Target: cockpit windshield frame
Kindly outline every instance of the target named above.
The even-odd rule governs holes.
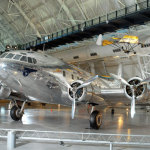
[[[32,64],[36,64],[37,62],[37,60],[36,59],[31,57],[27,57],[26,55],[19,54],[7,53],[3,53],[0,57],[1,58],[12,59],[13,57],[14,60],[28,63]]]
[[[11,53],[7,53],[9,54],[5,56],[5,58],[12,59],[13,58],[15,54]]]
[[[8,53],[3,53],[0,57],[1,58],[5,58],[3,57],[7,56]]]

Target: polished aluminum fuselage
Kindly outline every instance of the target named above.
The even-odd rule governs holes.
[[[71,84],[75,82],[83,82],[91,77],[90,74],[74,66],[68,64],[58,59],[43,53],[26,51],[13,51],[9,52],[15,55],[19,54],[28,57],[35,58],[37,61],[37,63],[29,63],[28,61],[24,62],[19,60],[15,60],[13,56],[11,59],[7,58],[0,58],[0,77],[1,85],[10,89],[11,93],[10,98],[13,94],[14,99],[14,92],[17,100],[39,101],[42,103],[59,104],[64,105],[71,106],[72,100],[69,94],[69,89],[68,84],[72,85]],[[114,80],[112,81],[100,79],[97,79],[84,89],[84,95],[81,101],[78,102],[85,103],[95,103],[101,105],[99,106],[114,105],[120,103],[130,103],[130,99],[125,96],[125,90],[121,85],[119,81]]]
[[[13,52],[10,52],[16,55],[24,52],[27,56],[36,58],[37,62],[37,64],[31,64],[27,62],[22,62],[17,60],[5,58],[0,58],[0,79],[3,86],[6,86],[11,89],[12,92],[20,95],[24,95],[24,98],[31,101],[39,101],[43,103],[59,104],[66,105],[70,106],[72,103],[71,99],[69,97],[68,91],[69,89],[66,83],[66,82],[70,84],[75,81],[80,80],[84,80],[89,79],[90,75],[85,73],[85,72],[75,67],[71,66],[56,58],[49,56],[46,55],[42,53],[29,53],[26,51],[17,51]],[[104,98],[103,100],[100,96],[100,84],[96,81],[86,88],[85,93],[86,91],[86,96],[84,100],[82,101],[89,102],[93,102],[93,101],[102,105],[106,104],[105,103]],[[24,74],[27,69],[29,71],[27,75]],[[65,78],[63,74],[63,73],[65,70]],[[21,96],[19,100],[23,100]],[[72,76],[73,74],[74,78],[72,80]]]

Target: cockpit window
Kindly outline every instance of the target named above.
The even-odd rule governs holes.
[[[11,53],[10,53],[4,58],[8,58],[10,59],[15,55]]]
[[[26,56],[22,56],[20,60],[21,61],[27,62],[27,57]]]
[[[37,62],[35,58],[33,58],[33,63],[36,64]]]
[[[0,57],[0,58],[4,58],[8,53],[3,53]]]
[[[21,53],[22,55],[26,55],[26,53]]]
[[[12,59],[19,60],[20,59],[22,55],[18,55],[18,54]]]
[[[30,57],[28,57],[28,62],[31,63],[32,63],[32,58]]]

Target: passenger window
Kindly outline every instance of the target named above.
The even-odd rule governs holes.
[[[11,53],[10,53],[4,58],[8,58],[10,59],[15,55]]]
[[[0,58],[3,58],[9,53],[5,53],[1,55]]]
[[[19,60],[20,59],[22,55],[17,55],[12,59]]]
[[[37,62],[35,58],[33,58],[33,63],[36,64]]]
[[[22,56],[20,60],[21,61],[27,62],[27,57],[26,56]]]
[[[31,63],[32,63],[32,58],[30,57],[28,57],[28,62]]]

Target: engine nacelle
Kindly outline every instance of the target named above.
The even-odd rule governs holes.
[[[144,98],[146,91],[146,85],[144,85],[136,86],[137,85],[142,81],[142,79],[138,77],[134,77],[128,80],[128,82],[129,84],[134,86],[135,85],[134,90],[135,90],[135,94],[136,100],[142,100],[140,99]],[[132,91],[130,87],[126,85],[124,91],[125,89],[125,94],[127,98],[132,99]]]
[[[86,91],[85,88],[82,88],[78,90],[76,94],[76,96],[78,100],[78,102],[80,102],[84,100],[86,95]],[[80,86],[83,82],[84,81],[78,80],[76,81],[72,83],[71,82],[71,87],[76,88]],[[72,102],[73,100],[73,93],[70,88],[68,94],[69,96],[69,98]]]
[[[87,86],[86,88],[81,88],[77,91],[76,96],[76,100],[77,98],[76,102],[82,102],[80,101],[84,102],[82,101],[86,102],[90,100],[88,99],[91,99],[92,95],[93,94],[91,94],[93,90],[91,86]],[[75,82],[71,83],[71,87],[72,87],[76,88],[80,86],[83,82],[82,80],[76,80],[78,81],[73,81]],[[69,89],[68,94],[70,100],[73,101],[73,94],[72,90]]]
[[[0,98],[8,98],[10,96],[11,90],[8,88],[4,86],[0,85]]]

